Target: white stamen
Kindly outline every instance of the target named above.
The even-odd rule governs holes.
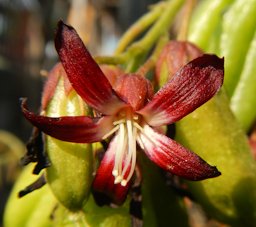
[[[123,146],[122,155],[119,162],[118,168],[118,172],[121,177],[122,175],[123,161],[125,157],[127,152],[128,140],[127,129],[125,128],[124,127],[125,131],[125,135],[124,142]]]
[[[122,178],[123,180],[122,176],[117,176],[115,179],[114,184],[118,184],[118,183],[122,182]]]
[[[143,133],[144,131],[144,129],[136,122],[134,122],[133,125]]]
[[[122,180],[121,183],[122,186],[126,186],[128,181],[126,180]]]
[[[118,175],[118,171],[115,169],[113,169],[112,174],[113,176],[117,177]]]
[[[127,120],[126,123],[128,134],[128,151],[125,162],[125,165],[122,171],[122,175],[124,179],[124,176],[131,162],[133,150],[134,150],[133,142],[134,140],[133,133],[132,122],[131,120]],[[136,151],[136,146],[135,149]]]
[[[151,140],[150,137],[143,127],[138,124],[139,115],[132,115],[132,113],[127,111],[128,112],[123,112],[118,116],[123,118],[113,122],[114,128],[103,137],[103,139],[107,138],[118,130],[117,137],[117,141],[115,154],[114,167],[111,174],[115,177],[114,183],[116,184],[120,183],[122,186],[126,186],[129,181],[132,177],[135,169],[136,163],[136,142],[140,143],[141,148],[144,149],[143,138],[142,136],[144,136]]]
[[[116,121],[115,122],[114,120],[113,125],[117,125],[123,123],[125,123],[125,119],[121,119]]]
[[[126,137],[125,127],[123,123],[121,123],[119,127],[120,128],[119,131],[117,142],[117,150],[116,150],[114,166],[112,173],[113,173],[114,171],[115,175],[113,174],[117,179],[119,175],[121,175],[122,162],[124,153],[125,151],[127,136]]]
[[[103,141],[104,140],[106,139],[118,130],[120,126],[118,125],[116,125],[116,126],[102,137]]]
[[[133,175],[135,169],[136,163],[136,140],[137,134],[137,130],[134,126],[133,130],[132,147],[131,151],[128,152],[131,152],[132,156],[131,157],[131,165],[129,174],[126,179],[127,183],[130,180]],[[126,172],[122,171],[124,172],[123,174]],[[122,182],[121,183],[122,185]]]

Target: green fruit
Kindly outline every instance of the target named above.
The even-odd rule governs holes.
[[[142,194],[142,200],[143,222],[144,226],[153,226],[151,227],[165,226],[168,222],[168,226],[172,226],[185,227],[189,226],[188,221],[188,213],[187,215],[183,199],[180,195],[169,186],[167,186],[166,182],[163,175],[160,172],[158,167],[148,159],[145,155],[141,154],[139,157],[139,161],[142,173],[142,184],[141,188]]]
[[[209,50],[209,45],[213,45],[212,43],[212,39],[216,39],[216,37],[215,37],[218,33],[218,28],[221,23],[223,16],[224,13],[228,8],[234,1],[235,0],[203,0],[205,1],[200,1],[192,15],[192,16],[189,28],[189,33],[188,40],[197,45],[205,51]]]
[[[114,208],[108,206],[104,206],[100,207],[96,204],[93,198],[94,197],[90,197],[87,204],[84,206],[83,211],[85,215],[85,219],[88,224],[88,226],[97,227],[130,227],[131,225],[131,218],[129,210],[129,208],[130,198],[126,199],[126,201],[122,206]]]
[[[26,227],[31,227],[35,226],[40,227],[45,227],[52,226],[52,222],[50,217],[54,209],[58,202],[57,201],[47,185],[43,186],[43,188],[36,190],[29,194],[21,198],[18,198],[18,192],[22,189],[36,180],[39,177],[31,174],[33,169],[33,165],[31,164],[25,168],[14,186],[7,203],[4,214],[4,227],[20,227],[18,226]]]
[[[249,50],[248,51],[240,78],[240,79],[232,97],[231,98],[231,108],[240,123],[245,131],[248,131],[251,127],[256,118],[256,97],[255,99],[256,91],[256,66],[255,62],[256,58],[256,31],[254,37],[250,44]]]
[[[182,144],[195,152],[212,165],[216,165],[222,175],[216,178],[206,180],[199,182],[188,182],[191,192],[196,200],[202,205],[209,215],[224,222],[232,224],[232,226],[255,226],[256,220],[256,169],[255,162],[252,157],[248,146],[247,139],[239,125],[236,121],[229,108],[229,103],[227,98],[223,92],[221,92],[208,102],[184,118],[176,124],[176,137]]]
[[[47,135],[45,141],[45,146],[51,165],[50,167],[46,169],[47,177],[47,181],[52,191],[57,198],[64,206],[73,211],[81,209],[81,208],[87,200],[89,195],[93,176],[92,177],[93,167],[92,146],[89,144],[81,144],[65,142],[55,139]],[[88,111],[80,97],[72,90],[67,94],[64,87],[62,78],[60,80],[53,96],[46,110],[46,115],[51,117],[55,116],[70,116],[87,115]]]
[[[129,212],[129,201],[124,204],[123,206],[114,208],[107,206],[103,206],[101,207],[97,206],[92,196],[90,196],[84,208],[79,212],[73,213],[69,211],[69,210],[62,206],[58,207],[55,213],[54,223],[54,227],[75,227],[79,226],[94,227],[131,227],[131,218]]]
[[[220,54],[225,57],[225,70],[224,85],[226,89],[228,96],[231,97],[239,80],[243,67],[246,57],[248,51],[256,29],[256,0],[246,0],[248,1],[241,0],[237,0],[228,10],[226,14],[224,15],[222,25],[222,30],[220,46]]]

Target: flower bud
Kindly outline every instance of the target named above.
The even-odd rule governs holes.
[[[90,190],[92,179],[93,166],[92,149],[91,144],[80,144],[61,141],[49,136],[45,136],[45,148],[48,156],[51,163],[50,167],[46,169],[46,177],[52,191],[59,201],[66,207],[71,210],[79,210],[87,200]],[[49,79],[44,90],[42,101],[42,107],[44,107],[43,114],[50,117],[71,116],[83,116],[88,115],[88,108],[74,90],[67,79],[65,72],[61,64],[58,64],[49,75]]]
[[[110,65],[100,65],[100,67],[102,71],[107,78],[110,83],[112,86],[113,88],[115,85],[117,80],[120,75],[124,74],[124,71],[120,68],[116,66]]]
[[[156,69],[155,71],[157,83],[161,88],[179,69],[190,61],[198,57],[203,54],[201,50],[193,44],[189,42],[181,41],[177,41],[173,40],[168,43],[164,46],[162,51],[156,64]]]

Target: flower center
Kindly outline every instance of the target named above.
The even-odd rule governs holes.
[[[138,140],[138,129],[139,131],[143,130],[139,124],[139,116],[135,114],[129,110],[127,110],[120,113],[117,120],[113,122],[114,128],[102,138],[105,139],[117,131],[117,140],[115,156],[114,165],[112,173],[115,178],[114,184],[120,183],[122,186],[126,186],[127,183],[131,178],[134,172],[136,164],[136,140]]]

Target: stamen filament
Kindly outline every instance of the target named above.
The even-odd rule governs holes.
[[[125,155],[127,151],[127,141],[128,143],[127,135],[127,131],[125,128],[125,136],[124,140],[123,149],[122,151],[120,161],[119,159],[118,170],[119,176],[122,177],[122,172],[123,162]]]
[[[125,127],[123,123],[122,122],[119,126],[118,124],[119,130],[117,142],[117,150],[115,156],[114,167],[112,173],[114,177],[115,175],[115,182],[120,183],[122,179],[119,182],[118,177],[121,175],[120,170],[120,161],[122,166],[122,162],[123,154],[125,150],[125,137],[126,132],[125,131]]]
[[[118,183],[122,182],[122,178],[123,180],[122,175],[121,177],[120,175],[116,177],[114,181],[114,184],[118,184]]]
[[[116,184],[120,183],[122,186],[126,186],[129,181],[132,177],[136,166],[136,142],[138,142],[143,150],[145,147],[143,141],[144,140],[143,136],[150,140],[151,142],[155,144],[155,142],[150,136],[145,129],[146,125],[145,124],[143,128],[138,122],[139,116],[138,115],[134,115],[129,111],[125,112],[127,113],[123,112],[124,118],[118,120],[113,122],[114,128],[103,137],[103,139],[107,138],[118,130],[117,137],[116,151],[115,154],[114,167],[112,173],[115,178],[114,183]]]
[[[136,141],[137,133],[137,129],[135,126],[133,129],[133,135],[132,146],[132,150],[128,151],[131,153],[131,161],[129,159],[129,163],[131,162],[131,165],[129,174],[126,179],[123,179],[121,183],[122,186],[126,186],[127,182],[129,182],[129,181],[133,175],[135,169],[136,163]],[[123,174],[125,174],[126,170],[124,171],[123,169]],[[127,165],[126,169],[127,169],[129,165]]]
[[[145,130],[136,122],[135,122],[132,124],[142,132]]]
[[[123,123],[125,123],[125,119],[121,119],[116,121],[115,122],[114,120],[113,125],[117,125]]]
[[[122,176],[124,177],[125,174],[128,168],[132,158],[132,153],[134,148],[133,143],[134,139],[133,134],[132,122],[131,120],[127,120],[126,123],[128,134],[128,151],[127,156],[125,161],[125,165],[122,171]]]
[[[108,133],[105,134],[102,138],[104,141],[106,139],[118,130],[120,126],[118,125],[115,126],[115,127],[111,129]]]

